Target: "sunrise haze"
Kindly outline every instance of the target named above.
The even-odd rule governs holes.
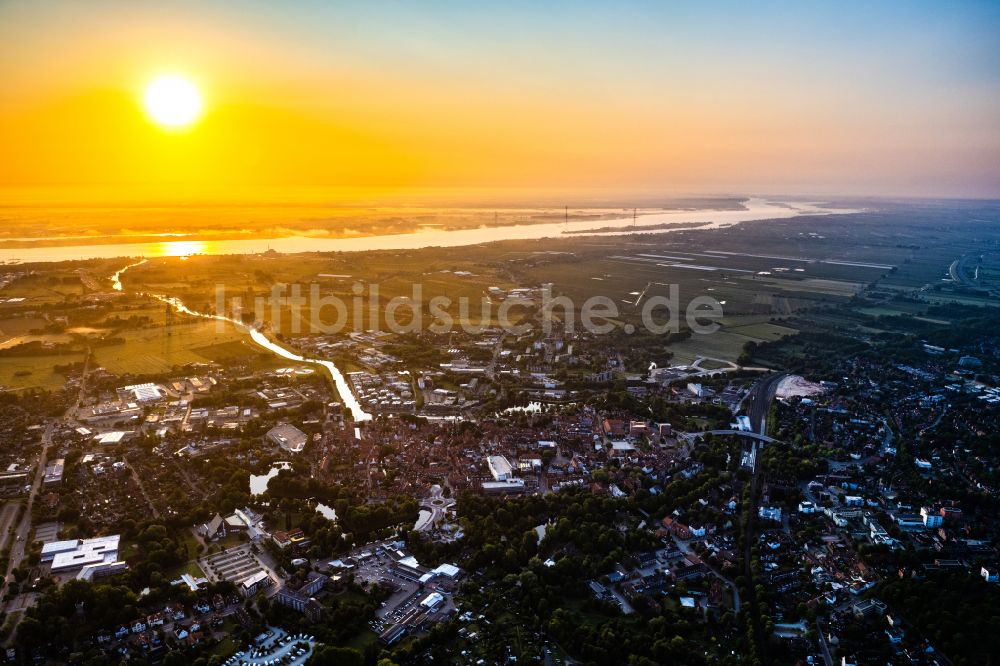
[[[0,2],[0,181],[11,198],[30,199],[32,190],[101,200],[261,198],[293,188],[350,191],[486,191],[774,193],[836,195],[1000,196],[1000,48],[996,42],[1000,13],[996,3],[801,3],[779,8],[768,3],[650,4],[621,8],[606,4],[367,3],[357,6],[312,2],[60,3]],[[163,75],[182,76],[200,91],[204,113],[177,129],[158,124],[143,107],[144,89]]]

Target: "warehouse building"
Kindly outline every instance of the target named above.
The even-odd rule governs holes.
[[[291,424],[283,423],[276,426],[269,431],[266,436],[269,441],[283,449],[291,453],[300,453],[304,448],[308,438],[306,434]]]

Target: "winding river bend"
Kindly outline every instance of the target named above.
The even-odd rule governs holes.
[[[191,316],[227,322],[249,337],[254,343],[280,357],[287,360],[321,366],[330,376],[344,405],[348,408],[354,421],[368,421],[373,417],[362,408],[343,374],[335,364],[328,360],[308,358],[290,351],[269,338],[261,331],[240,321],[222,315],[197,312],[189,308],[177,298],[153,293],[139,292],[144,295],[158,300],[169,305],[179,312]],[[123,291],[121,277],[127,270],[146,263],[145,259],[120,269],[111,276],[113,289]]]

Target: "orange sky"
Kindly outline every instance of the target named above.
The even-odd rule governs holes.
[[[499,5],[487,10],[432,3],[421,9],[378,4],[347,8],[303,1],[277,10],[274,3],[56,3],[39,1],[0,3],[0,187],[74,189],[120,199],[246,196],[290,188],[514,188],[684,192],[999,195],[1000,112],[996,39],[980,33],[996,23],[996,13],[970,9],[943,18],[902,5],[896,15],[869,17],[861,4],[824,14],[780,8],[740,17],[733,12],[634,7],[617,13],[584,4],[537,10],[530,5]],[[195,127],[168,133],[148,120],[141,107],[142,87],[163,71],[182,74],[199,84],[207,111]]]

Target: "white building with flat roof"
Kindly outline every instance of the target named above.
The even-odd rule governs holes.
[[[120,535],[107,536],[88,539],[68,540],[50,542],[43,545],[40,562],[51,562],[51,571],[55,573],[100,564],[112,564],[118,562],[118,554]]]
[[[111,431],[96,435],[95,439],[99,444],[106,445],[113,445],[121,443],[129,433],[122,431]]]
[[[420,602],[421,606],[429,610],[434,608],[444,601],[444,598],[442,594],[438,592],[432,592]]]
[[[432,570],[432,574],[440,575],[452,579],[457,578],[461,571],[457,566],[448,563],[444,563]]]
[[[64,540],[48,542],[44,544],[41,551],[40,562],[52,561],[55,555],[62,552],[66,552],[74,550],[78,547],[80,540]]]
[[[163,394],[160,388],[156,384],[150,383],[126,386],[118,390],[120,393],[132,398],[136,403],[154,402],[163,398]]]
[[[510,462],[503,456],[488,456],[487,462],[490,472],[495,481],[510,481],[513,477],[513,468]]]
[[[486,481],[481,484],[482,490],[488,494],[516,494],[525,492],[526,487],[523,479],[516,478],[512,478],[505,481]]]
[[[59,485],[63,480],[65,462],[65,458],[58,458],[49,463],[46,467],[43,479],[43,485],[46,486]]]

